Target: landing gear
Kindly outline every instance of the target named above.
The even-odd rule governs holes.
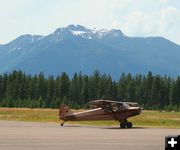
[[[128,127],[126,128],[132,128],[132,123],[131,122],[127,122],[126,126]]]
[[[126,124],[127,123],[124,122],[120,123],[120,128],[126,128]]]
[[[128,120],[124,120],[124,121],[120,123],[120,128],[123,128],[121,129],[126,128],[132,128],[132,123],[127,121]]]

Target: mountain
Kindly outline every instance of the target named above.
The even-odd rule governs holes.
[[[80,72],[90,74],[96,69],[100,70],[103,73],[107,73],[111,74],[113,78],[117,79],[122,72],[135,74],[138,73],[146,73],[151,70],[154,73],[176,76],[180,74],[180,46],[162,37],[129,37],[123,34],[120,30],[114,29],[110,30],[102,29],[103,30],[89,29],[80,25],[70,25],[63,28],[59,28],[54,32],[46,36],[36,35],[23,35],[8,43],[0,46],[0,73],[11,71],[15,69],[24,71],[33,74],[43,71],[47,75],[52,74],[56,75],[64,71],[72,76],[76,72]]]

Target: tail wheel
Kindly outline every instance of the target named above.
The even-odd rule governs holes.
[[[127,122],[126,126],[128,127],[126,128],[132,128],[132,123],[131,122]]]
[[[61,124],[61,126],[63,126],[65,122],[64,120]]]

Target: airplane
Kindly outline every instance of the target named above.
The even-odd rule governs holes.
[[[95,107],[96,108],[85,111],[74,113],[71,111],[67,105],[63,104],[59,107],[59,118],[64,121],[61,124],[62,127],[66,121],[90,121],[109,120],[114,120],[119,122],[120,124],[120,128],[132,128],[133,124],[132,123],[127,121],[127,118],[141,114],[142,108],[138,106],[138,103],[132,102],[123,102],[108,100],[95,100],[88,102],[89,105]]]

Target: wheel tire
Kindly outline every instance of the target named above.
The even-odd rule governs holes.
[[[120,123],[120,128],[123,128],[121,129],[126,128],[126,126],[125,122],[121,122],[123,123]]]
[[[62,126],[65,124],[61,123],[61,127]]]
[[[131,122],[127,122],[127,128],[132,128],[132,123]]]

